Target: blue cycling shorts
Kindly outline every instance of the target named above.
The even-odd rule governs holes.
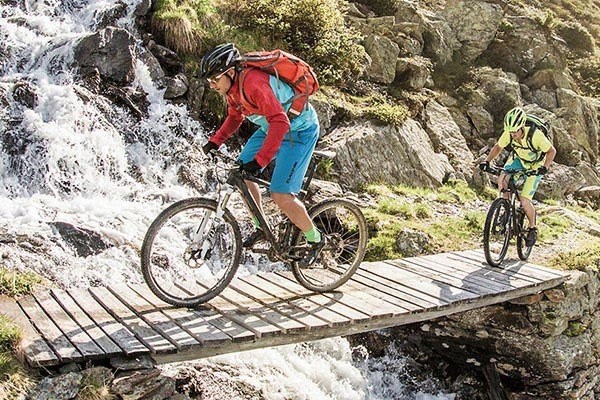
[[[308,168],[311,157],[319,137],[319,124],[313,124],[309,128],[299,131],[291,131],[286,134],[278,151],[275,157],[275,167],[271,178],[270,189],[271,193],[283,193],[296,194],[300,192],[302,185],[303,179]],[[262,146],[266,136],[266,132],[262,129],[258,129],[249,139],[239,155],[239,160],[245,163],[252,161]]]

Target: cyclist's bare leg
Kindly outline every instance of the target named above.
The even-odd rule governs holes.
[[[313,228],[313,223],[309,216],[303,203],[299,200],[294,195],[286,193],[271,193],[271,197],[283,213],[303,232],[307,232]]]
[[[503,192],[501,191],[508,188],[508,184],[509,178],[507,174],[501,173],[498,179],[498,187],[501,194],[503,198],[508,199],[509,197],[509,193],[507,192]]]
[[[261,198],[261,194],[259,185],[255,182],[245,180],[245,182],[250,192],[260,211],[260,212],[264,214],[262,206]]]
[[[521,198],[521,205],[528,219],[530,228],[535,228],[536,226],[536,219],[535,210],[533,204],[529,199],[522,197]]]

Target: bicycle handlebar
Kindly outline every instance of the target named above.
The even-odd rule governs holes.
[[[537,170],[519,169],[509,169],[496,167],[492,166],[488,166],[485,171],[493,175],[499,176],[502,173],[513,176],[521,173],[527,176],[529,176],[538,175]]]

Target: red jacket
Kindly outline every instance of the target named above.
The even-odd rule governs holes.
[[[252,110],[244,107],[245,102],[240,99],[239,80],[239,73],[237,73],[233,83],[227,94],[228,114],[222,125],[209,140],[220,146],[238,130],[246,116],[254,114],[264,116],[269,125],[265,141],[254,158],[261,167],[266,166],[275,156],[279,149],[285,134],[290,130],[290,121],[281,104],[275,95],[270,85],[270,74],[256,69],[252,69],[246,73],[244,80],[244,92],[246,99],[256,108]]]

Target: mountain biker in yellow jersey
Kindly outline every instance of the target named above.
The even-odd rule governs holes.
[[[481,170],[486,171],[490,164],[502,151],[506,147],[510,145],[513,150],[503,168],[516,170],[524,168],[531,171],[536,171],[536,175],[527,176],[520,196],[521,205],[529,221],[529,229],[525,244],[529,247],[534,245],[537,239],[537,233],[535,209],[531,201],[542,177],[547,172],[555,157],[556,150],[550,141],[540,129],[533,128],[530,124],[526,124],[527,115],[522,108],[516,107],[507,112],[504,119],[504,130],[497,142],[490,151],[485,161],[478,165]],[[503,173],[499,176],[498,185],[500,190],[507,188],[508,184],[508,176]],[[532,133],[533,137],[529,138]]]
[[[294,195],[299,192],[319,135],[319,125],[316,113],[310,104],[297,116],[291,122],[286,112],[289,107],[288,100],[294,96],[293,88],[274,76],[255,68],[245,72],[242,91],[240,77],[242,70],[239,65],[241,55],[232,43],[217,46],[204,55],[200,62],[198,74],[199,78],[208,80],[210,87],[226,98],[228,106],[227,117],[221,126],[203,147],[205,154],[216,149],[237,131],[245,118],[258,125],[258,129],[248,140],[239,157],[242,169],[251,174],[256,175],[274,159],[276,160],[270,186],[270,194],[272,199],[283,213],[303,232],[312,249],[301,263],[309,265],[315,261],[327,240],[314,225],[303,203]],[[265,237],[257,221],[253,220],[256,230],[244,243],[244,247],[252,247],[255,242]],[[255,182],[245,181],[254,199],[262,212],[260,187]],[[243,90],[245,99],[240,98]]]

